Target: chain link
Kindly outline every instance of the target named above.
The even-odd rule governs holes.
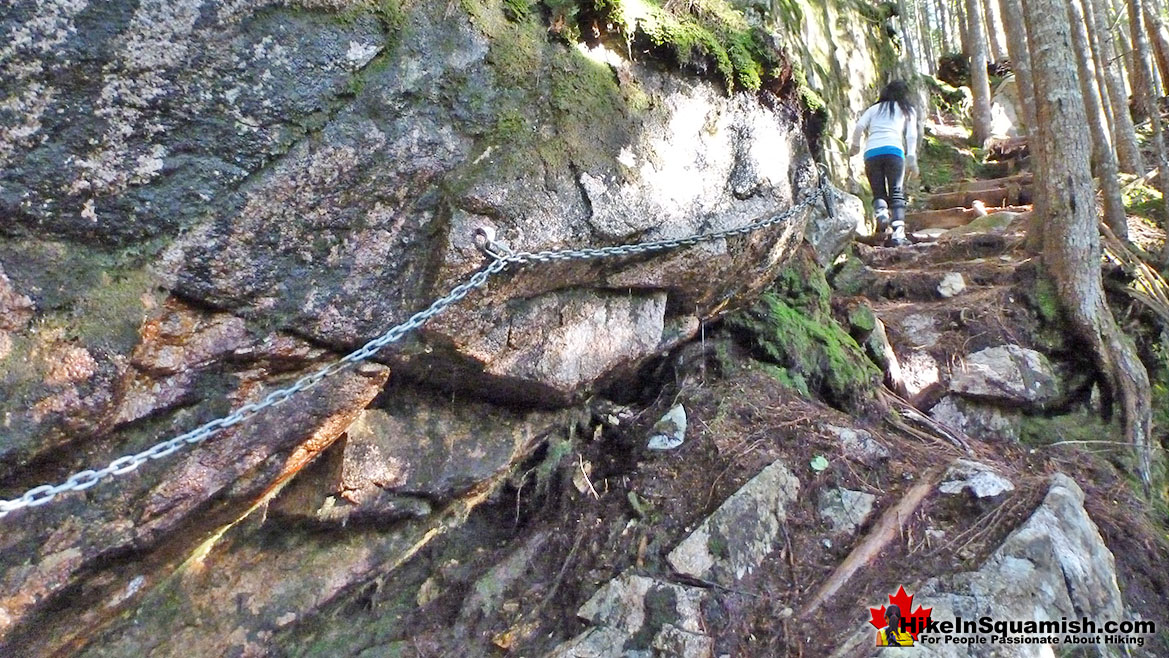
[[[85,491],[108,477],[130,473],[149,461],[165,458],[185,448],[199,444],[223,431],[240,423],[268,408],[278,406],[290,398],[315,386],[322,381],[372,357],[385,347],[398,341],[459,301],[513,264],[520,265],[558,261],[591,260],[667,250],[747,234],[782,223],[823,198],[831,213],[831,198],[834,194],[822,172],[818,190],[787,211],[740,227],[670,239],[608,247],[553,250],[516,253],[486,233],[482,250],[494,260],[425,308],[337,361],[299,379],[290,386],[271,391],[259,401],[242,405],[229,415],[210,421],[201,426],[137,453],[116,458],[102,469],[78,471],[59,484],[44,484],[30,489],[16,499],[0,500],[0,519],[19,509],[46,505],[62,493]]]

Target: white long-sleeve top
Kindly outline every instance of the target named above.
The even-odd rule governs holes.
[[[900,150],[903,156],[916,159],[918,137],[915,112],[911,111],[907,116],[897,104],[892,104],[892,112],[888,111],[884,103],[878,103],[869,107],[861,116],[853,132],[851,143],[855,150],[860,146],[863,135],[867,129],[868,138],[865,144],[866,158],[870,152],[880,149],[883,152],[889,152],[889,147],[894,147]]]

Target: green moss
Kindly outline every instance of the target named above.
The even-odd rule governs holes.
[[[1127,214],[1139,216],[1155,220],[1159,223],[1163,223],[1165,216],[1165,205],[1161,194],[1155,187],[1144,182],[1137,182],[1134,177],[1127,175],[1122,175],[1122,198]]]
[[[772,290],[764,293],[754,305],[728,317],[728,325],[747,341],[752,349],[763,359],[786,369],[793,388],[800,388],[796,376],[831,403],[849,409],[861,408],[872,399],[880,374],[867,358],[858,344],[832,317],[829,308],[830,292],[821,269],[807,256],[799,254],[777,280]]]
[[[803,376],[789,369],[766,363],[759,364],[763,371],[784,386],[798,392],[805,397],[811,397],[812,394],[806,381]]]
[[[866,334],[870,333],[876,329],[877,318],[871,307],[866,304],[861,304],[849,310],[848,319],[849,323],[852,329],[861,334]]]
[[[1061,308],[1057,291],[1053,283],[1046,277],[1041,275],[1036,280],[1033,292],[1033,299],[1035,307],[1042,321],[1046,324],[1056,324],[1060,318]]]
[[[728,548],[728,543],[725,537],[724,538],[717,528],[712,528],[707,541],[707,548],[710,554],[718,558],[725,558],[729,555]]]
[[[402,4],[402,0],[382,0],[374,6],[374,12],[385,30],[389,32],[395,32],[404,26],[406,19],[406,13]]]
[[[766,35],[759,28],[750,25],[742,13],[723,0],[694,0],[685,4],[660,3],[656,0],[597,0],[594,5],[610,23],[621,27],[630,41],[642,40],[655,47],[669,52],[677,65],[693,70],[704,71],[713,68],[730,92],[736,89],[757,90],[761,88],[763,79],[780,62],[780,55],[767,45]]]
[[[524,21],[528,19],[532,12],[533,6],[532,0],[503,0],[503,12],[508,19],[514,21]]]
[[[1082,411],[1050,417],[1038,416],[1023,416],[1020,428],[1020,441],[1026,445],[1040,446],[1062,441],[1077,442],[1086,442],[1085,447],[1091,448],[1094,442],[1120,436],[1121,432],[1117,424],[1105,424],[1098,415]]]
[[[925,190],[965,179],[974,178],[978,172],[978,164],[973,153],[969,150],[958,148],[939,139],[932,135],[925,135],[919,153],[919,160],[921,176],[921,185]]]

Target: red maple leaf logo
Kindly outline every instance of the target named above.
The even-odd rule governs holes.
[[[908,594],[902,585],[895,595],[889,595],[890,604],[897,606],[901,614],[903,628],[917,641],[919,633],[926,628],[926,624],[931,618],[932,608],[924,608],[919,605],[916,611],[910,613],[912,606],[913,596]],[[878,608],[869,608],[871,615],[869,623],[878,629],[884,628],[888,625],[885,614],[887,607],[883,605]]]

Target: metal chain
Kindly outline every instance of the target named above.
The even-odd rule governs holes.
[[[600,248],[566,249],[516,253],[495,240],[491,232],[481,229],[476,232],[482,249],[494,260],[426,308],[340,359],[299,379],[290,386],[272,391],[259,401],[243,405],[230,414],[134,454],[119,457],[100,470],[81,470],[58,484],[44,484],[30,489],[16,499],[0,500],[0,519],[21,508],[44,506],[62,493],[85,491],[110,476],[130,473],[148,461],[167,457],[182,449],[199,444],[270,407],[278,406],[295,395],[313,387],[322,381],[372,357],[385,347],[398,341],[459,301],[513,264],[541,263],[554,261],[587,260],[661,251],[751,233],[783,222],[823,198],[831,214],[833,193],[822,173],[818,191],[784,212],[740,227],[670,239]]]

